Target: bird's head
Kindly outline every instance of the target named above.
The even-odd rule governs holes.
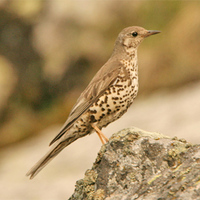
[[[135,26],[131,26],[133,27],[128,27],[124,29],[120,32],[116,41],[116,45],[124,47],[127,53],[130,53],[136,50],[141,42],[143,41],[143,39],[151,35],[153,35],[159,33],[160,33],[160,31],[154,30],[147,30],[141,27]]]

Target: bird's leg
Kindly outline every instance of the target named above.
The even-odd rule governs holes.
[[[96,131],[96,132],[100,139],[103,145],[104,143],[105,145],[105,142],[102,137],[100,133]]]
[[[96,126],[95,125],[91,125],[95,130],[99,137],[102,143],[102,144],[105,144],[105,141],[108,142],[109,141],[108,138],[102,133],[101,130]],[[103,139],[105,139],[103,140]],[[104,140],[106,140],[104,141]]]

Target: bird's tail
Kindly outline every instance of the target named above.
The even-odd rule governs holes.
[[[67,146],[73,142],[77,139],[76,135],[74,133],[74,136],[69,138],[54,145],[40,160],[27,172],[26,176],[30,176],[30,179],[33,179],[47,164],[55,157]]]

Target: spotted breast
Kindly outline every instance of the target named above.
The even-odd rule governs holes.
[[[120,72],[116,80],[105,92],[89,109],[88,111],[90,114],[90,122],[88,123],[93,123],[99,127],[100,129],[105,126],[121,117],[127,110],[132,103],[134,99],[137,95],[138,89],[138,71],[137,58],[132,56],[131,56],[129,60],[122,59],[120,62],[121,62],[121,67]]]

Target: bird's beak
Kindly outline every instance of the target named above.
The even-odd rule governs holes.
[[[148,36],[160,33],[162,31],[154,30],[148,30],[148,31],[144,36],[144,37],[148,37]]]

